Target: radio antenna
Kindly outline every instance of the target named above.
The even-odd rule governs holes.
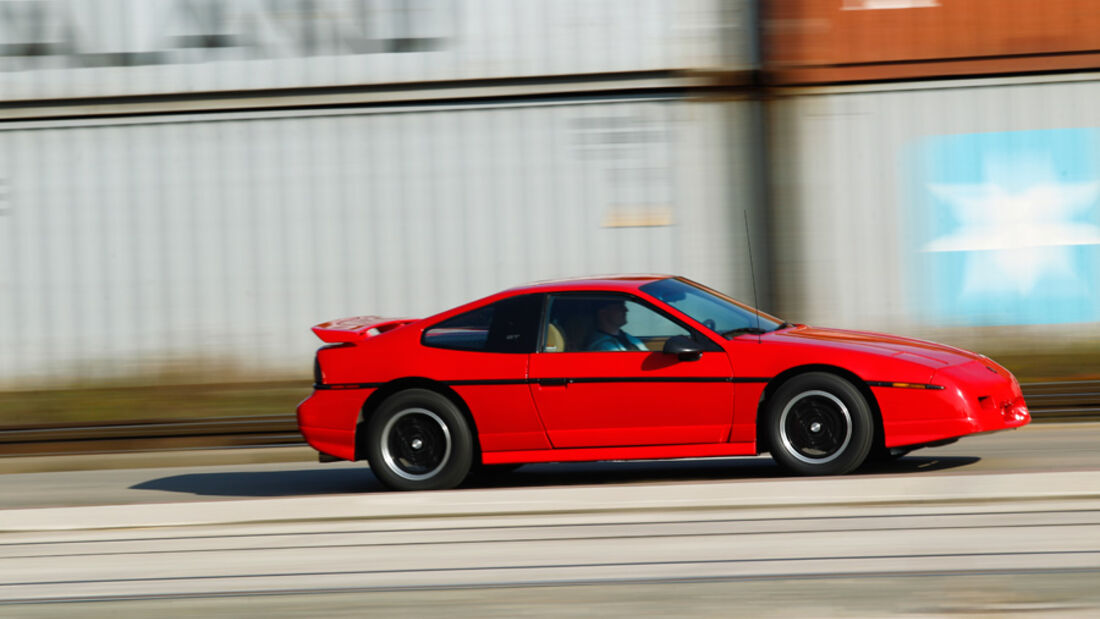
[[[749,229],[749,221],[747,209],[743,210],[746,238],[750,264],[750,277],[752,282],[753,298],[753,307],[756,323],[756,332],[758,343],[761,343],[760,321],[757,292],[754,263],[751,246],[751,235]]]

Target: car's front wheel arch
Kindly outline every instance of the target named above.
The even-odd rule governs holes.
[[[407,377],[388,382],[369,396],[362,407],[356,427],[355,440],[355,460],[366,460],[366,444],[367,434],[366,429],[369,421],[384,401],[394,394],[410,389],[424,389],[436,392],[447,398],[456,406],[463,416],[473,435],[475,454],[475,461],[480,461],[480,441],[475,420],[468,406],[458,393],[446,384],[431,379],[420,377]]]
[[[841,367],[822,364],[813,364],[790,368],[777,375],[768,382],[759,402],[756,417],[757,453],[769,452],[771,448],[763,421],[767,413],[770,400],[783,385],[798,376],[814,372],[821,372],[833,374],[848,381],[862,394],[870,408],[874,424],[872,449],[881,448],[884,444],[884,436],[882,414],[876,398],[869,386],[864,380],[854,373]]]

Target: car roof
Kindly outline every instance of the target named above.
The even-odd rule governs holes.
[[[617,274],[611,275],[589,276],[538,281],[511,288],[506,292],[513,293],[544,292],[579,290],[604,290],[633,291],[648,283],[673,277],[666,274]]]
[[[537,281],[509,288],[479,299],[474,300],[422,319],[417,322],[430,323],[449,318],[496,301],[525,294],[577,291],[607,292],[605,291],[632,293],[645,284],[675,277],[671,275],[661,274],[616,274],[610,275],[588,276]]]

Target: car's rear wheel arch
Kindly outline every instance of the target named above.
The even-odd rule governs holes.
[[[821,372],[833,374],[848,381],[862,394],[870,408],[874,424],[872,443],[872,448],[884,446],[883,422],[880,409],[876,399],[870,388],[864,380],[854,373],[841,367],[822,364],[812,364],[790,368],[779,374],[769,381],[758,404],[756,420],[757,450],[760,453],[770,450],[765,426],[762,422],[767,412],[769,401],[782,386],[795,377],[812,372]]]
[[[355,447],[355,460],[366,460],[366,453],[367,423],[383,402],[392,395],[408,389],[424,389],[436,392],[450,400],[460,411],[468,424],[473,434],[475,454],[475,461],[480,461],[480,443],[476,423],[465,401],[451,388],[447,385],[431,379],[420,377],[408,377],[391,381],[379,388],[367,398],[363,406],[356,426]]]

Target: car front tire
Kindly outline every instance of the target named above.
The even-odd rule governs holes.
[[[470,471],[474,451],[472,433],[462,413],[452,401],[443,395],[426,389],[409,389],[392,395],[383,402],[367,422],[367,458],[372,471],[384,485],[396,490],[432,490],[452,488],[461,483]]]
[[[868,401],[853,384],[837,375],[820,372],[813,372],[797,376],[782,385],[769,400],[765,422],[772,457],[782,467],[790,472],[803,475],[836,475],[848,473],[860,466],[870,453],[874,432],[874,421]]]

